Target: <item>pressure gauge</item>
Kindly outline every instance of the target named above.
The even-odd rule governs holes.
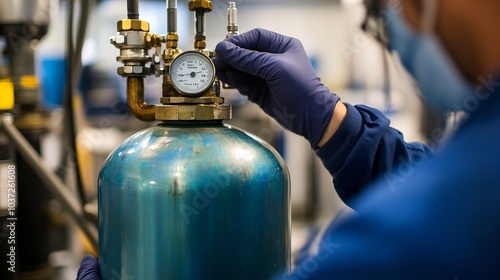
[[[170,67],[169,73],[173,87],[181,94],[187,97],[195,97],[199,96],[210,89],[215,80],[215,67],[211,59],[202,53],[195,51],[186,51],[175,58]]]

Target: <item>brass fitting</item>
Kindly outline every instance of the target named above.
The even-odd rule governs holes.
[[[135,19],[124,19],[117,22],[117,28],[118,32],[125,31],[140,31],[149,32],[149,22],[141,20]]]
[[[230,105],[222,105],[215,104],[211,105],[160,105],[156,107],[156,119],[163,121],[196,121],[219,120],[229,120],[232,118],[231,107]]]
[[[194,42],[195,49],[199,50],[203,50],[206,48],[206,44],[207,45],[205,40],[202,40],[198,41],[198,40]]]
[[[117,69],[117,73],[121,76],[123,77],[136,76],[147,76],[151,74],[150,68],[145,66],[122,66]]]
[[[164,51],[163,57],[164,61],[168,63],[169,62],[173,61],[181,52],[179,49],[175,48],[166,48]],[[168,76],[169,75],[165,75],[166,79]]]
[[[152,34],[148,33],[147,35],[146,33],[145,39],[146,43],[150,46],[154,48],[159,47],[161,47],[161,40],[160,36],[156,34]]]
[[[183,97],[162,97],[161,99],[161,103],[166,105],[181,104],[196,104],[194,105],[206,104],[210,105],[211,104],[223,104],[224,102],[224,98],[222,97],[199,97],[195,98]]]
[[[171,49],[176,49],[178,46],[178,42],[179,38],[178,34],[174,33],[168,33],[166,39],[166,48]]]
[[[191,0],[188,5],[190,11],[201,10],[208,11],[208,12],[212,11],[213,7],[213,5],[211,1],[207,0]]]
[[[149,122],[155,120],[155,105],[148,105],[145,101],[144,85],[144,81],[143,77],[137,77],[127,77],[127,103],[130,110],[133,115],[137,118],[142,121]]]

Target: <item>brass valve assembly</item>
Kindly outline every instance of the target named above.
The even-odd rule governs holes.
[[[193,0],[189,2],[189,10],[194,12],[196,17],[196,29],[194,51],[181,52],[178,48],[177,19],[177,1],[167,1],[167,34],[163,35],[150,33],[149,22],[138,19],[126,19],[118,21],[117,26],[118,33],[110,39],[111,43],[121,51],[116,60],[124,64],[117,71],[120,76],[127,78],[127,103],[134,116],[143,121],[188,121],[227,120],[231,118],[231,106],[223,104],[224,100],[220,95],[220,84],[215,75],[215,68],[210,58],[210,53],[206,48],[206,23],[205,14],[213,9],[212,1],[207,0]],[[147,105],[144,98],[144,78],[151,75],[163,76],[163,84],[161,105]],[[151,49],[154,49],[154,55],[150,55]],[[166,47],[162,53],[162,46]]]

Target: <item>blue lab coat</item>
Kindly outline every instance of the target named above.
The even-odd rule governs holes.
[[[388,119],[380,111],[364,106],[349,106],[345,120],[333,138],[317,153],[333,176],[335,188],[342,199],[358,213],[328,228],[319,247],[319,253],[301,262],[287,279],[438,279],[442,280],[483,279],[500,279],[500,90],[491,85],[481,88],[482,94],[467,100],[466,109],[471,113],[469,117],[444,147],[433,154],[430,148],[419,143],[406,143],[401,133],[391,127]],[[432,141],[441,142],[442,134],[437,130]]]

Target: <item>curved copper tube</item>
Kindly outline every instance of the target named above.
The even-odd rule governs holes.
[[[145,102],[144,95],[144,77],[127,77],[127,103],[130,110],[133,115],[137,118],[142,121],[148,122],[155,121],[155,105],[149,105]]]

